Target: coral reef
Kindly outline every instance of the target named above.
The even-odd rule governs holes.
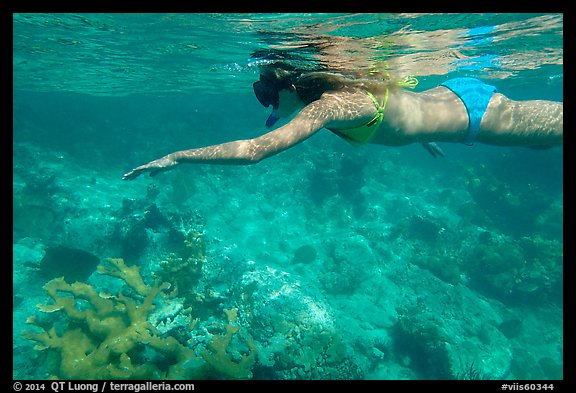
[[[149,242],[148,235],[146,229],[146,223],[144,218],[132,212],[137,209],[137,201],[133,201],[128,199],[124,199],[122,204],[121,215],[110,237],[110,243],[115,245],[119,254],[124,256],[127,261],[136,261],[143,253]]]
[[[235,335],[239,334],[240,327],[236,324],[237,314],[237,309],[224,310],[229,322],[224,326],[225,331],[219,335],[215,335],[208,345],[208,348],[201,352],[202,357],[216,372],[215,374],[227,379],[246,379],[252,377],[252,368],[256,361],[257,348],[250,338],[244,338],[248,349],[243,353],[231,353],[229,349],[231,343]]]
[[[489,232],[485,232],[479,237],[478,242],[464,268],[467,272],[475,289],[485,294],[507,302],[535,305],[550,300],[562,304],[562,282],[563,248],[562,243],[557,241],[544,239],[539,236],[523,237],[518,240],[513,240],[507,237],[494,235]]]
[[[158,300],[169,301],[173,293],[169,293],[170,283],[157,281],[152,285],[146,285],[137,266],[127,266],[122,259],[107,259],[98,268],[98,273],[120,279],[128,288],[127,292],[114,295],[100,294],[90,285],[82,282],[68,283],[62,278],[51,279],[44,287],[53,303],[38,306],[43,313],[63,312],[69,322],[64,326],[32,317],[27,321],[43,330],[39,333],[28,331],[23,332],[24,337],[37,342],[36,349],[57,351],[60,355],[52,377],[68,379],[130,379],[235,378],[245,378],[250,376],[250,369],[255,362],[256,350],[248,339],[249,353],[239,359],[230,357],[227,351],[233,335],[238,333],[239,327],[236,323],[236,310],[228,310],[228,321],[223,335],[213,335],[208,344],[211,352],[204,351],[200,357],[193,349],[172,336],[161,334],[148,320]],[[189,331],[194,328],[195,320],[190,322]],[[182,309],[182,313],[190,313],[190,309]]]
[[[412,298],[408,297],[396,309],[397,319],[391,330],[392,346],[391,355],[395,357],[397,362],[407,367],[416,374],[411,378],[422,379],[455,379],[467,374],[470,370],[470,364],[474,361],[474,368],[478,370],[485,379],[503,379],[509,374],[513,357],[512,344],[498,328],[503,319],[489,302],[478,297],[463,285],[447,285],[426,270],[415,267],[391,277],[394,282],[413,282],[415,286],[430,288],[425,297],[414,293]],[[481,319],[476,317],[482,315]]]
[[[321,283],[326,291],[332,293],[352,293],[358,289],[369,275],[369,269],[376,265],[376,258],[366,239],[361,236],[357,235],[351,237],[345,241],[335,243],[330,247],[329,258],[325,263],[323,267],[324,273],[320,278]]]
[[[462,274],[460,258],[455,253],[448,249],[436,248],[429,249],[422,247],[421,249],[416,249],[410,261],[419,267],[427,269],[437,277],[446,282],[451,284],[455,284],[461,281],[461,274]]]
[[[36,349],[53,349],[61,354],[61,361],[56,377],[67,379],[104,379],[127,378],[149,379],[154,378],[177,378],[180,363],[194,356],[193,351],[180,344],[172,337],[160,337],[147,319],[148,314],[153,310],[155,298],[166,295],[167,283],[148,286],[144,283],[137,267],[127,267],[121,259],[107,259],[105,265],[99,265],[98,273],[120,278],[136,293],[131,298],[121,293],[116,296],[98,294],[93,287],[85,283],[79,282],[68,284],[61,278],[51,280],[44,287],[54,303],[46,305],[39,305],[40,311],[47,313],[63,311],[71,322],[67,330],[59,334],[55,326],[47,329],[32,318],[28,321],[42,328],[44,332],[40,333],[24,332],[25,337],[40,342]],[[165,364],[165,370],[151,362],[143,361],[143,344],[158,351],[173,364]]]
[[[417,372],[421,374],[421,378],[428,379],[453,379],[451,362],[446,338],[436,324],[430,323],[415,322],[409,315],[400,313],[394,334],[395,339],[394,344],[396,352],[399,356],[405,357],[407,364]]]
[[[467,169],[465,182],[468,190],[478,208],[485,213],[491,224],[514,236],[525,236],[535,232],[538,228],[538,219],[544,216],[553,201],[552,197],[536,186],[529,185],[529,193],[523,187],[519,189],[504,181],[485,165],[480,165],[478,169],[471,167]],[[488,224],[484,222],[478,224]]]
[[[122,255],[125,260],[131,263],[139,263],[141,258],[146,256],[154,260],[165,258],[166,251],[179,255],[190,251],[182,250],[187,247],[183,242],[195,240],[189,237],[196,233],[201,233],[204,223],[204,218],[195,210],[176,210],[164,207],[160,208],[156,202],[149,200],[158,198],[158,188],[148,186],[147,191],[147,198],[124,198],[120,209],[114,211],[115,221],[113,226],[104,242],[112,246],[105,250],[106,254]],[[200,247],[201,239],[197,239],[198,245],[197,252],[203,252]],[[159,249],[157,253],[151,252],[153,248]]]
[[[477,366],[476,366],[474,361],[472,361],[461,371],[456,373],[455,379],[460,380],[483,380],[487,378]]]
[[[202,275],[202,269],[206,260],[206,247],[202,231],[192,228],[185,231],[183,245],[177,253],[170,253],[166,259],[160,262],[160,268],[156,275],[161,281],[168,281],[172,283],[179,296],[184,298],[184,303],[185,307],[197,305],[200,300],[198,298],[196,288]]]
[[[260,379],[363,379],[364,373],[355,363],[342,334],[335,324],[334,315],[325,301],[301,287],[297,278],[286,272],[268,266],[264,268],[257,268],[245,273],[242,279],[244,291],[244,307],[252,310],[252,333],[255,338],[259,360],[254,369],[254,377]]]

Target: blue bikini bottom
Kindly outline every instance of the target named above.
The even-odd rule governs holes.
[[[469,124],[468,133],[464,143],[472,146],[478,133],[480,124],[492,96],[497,91],[496,87],[487,84],[475,78],[469,77],[462,77],[449,80],[440,85],[449,89],[459,97],[466,107],[469,117]]]

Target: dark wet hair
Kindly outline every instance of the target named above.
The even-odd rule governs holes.
[[[302,71],[295,67],[287,63],[281,62],[275,62],[266,64],[260,67],[260,80],[255,82],[253,86],[256,97],[263,106],[267,107],[271,105],[277,110],[279,103],[279,91],[283,89],[295,88],[299,97],[306,105],[316,100],[320,99],[321,95],[327,91],[354,88],[361,88],[376,91],[382,88],[384,79],[380,76],[372,76],[368,78],[361,78],[325,71]]]

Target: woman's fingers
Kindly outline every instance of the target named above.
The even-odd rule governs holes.
[[[168,169],[176,164],[176,162],[167,156],[144,165],[142,165],[123,175],[122,180],[133,180],[144,172],[149,171],[151,176],[155,175],[160,172]]]

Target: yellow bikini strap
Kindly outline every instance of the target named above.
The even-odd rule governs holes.
[[[377,123],[380,124],[380,123],[384,117],[384,114],[387,102],[388,100],[389,90],[387,87],[382,105],[379,104],[376,98],[371,92],[367,91],[368,96],[372,99],[377,109],[377,112],[374,118],[366,124],[366,127],[371,127],[372,125]]]
[[[411,76],[406,76],[408,77],[404,77],[401,81],[397,82],[397,85],[403,87],[412,88],[412,89],[416,87],[417,86],[419,82],[418,81],[415,77]]]
[[[385,94],[384,99],[381,106],[380,104],[376,98],[371,92],[367,91],[368,96],[372,99],[378,111],[378,112],[383,114],[388,100],[389,93],[389,89],[387,87]]]
[[[384,99],[381,106],[375,96],[371,92],[367,91],[367,93],[374,103],[377,109],[377,112],[383,117],[384,113],[387,103],[389,95],[389,88],[386,88]],[[414,89],[419,83],[416,77],[411,76],[407,76],[400,81],[395,83],[399,86]],[[374,122],[372,121],[368,123],[369,124]],[[387,74],[388,78],[389,76],[388,72]]]

